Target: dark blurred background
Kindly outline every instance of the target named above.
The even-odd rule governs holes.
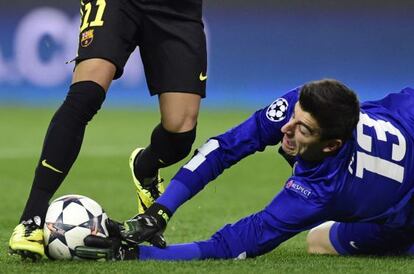
[[[272,0],[254,1],[240,0],[204,1],[204,18],[209,47],[208,98],[202,103],[207,107],[245,107],[254,109],[269,103],[280,94],[307,81],[326,77],[339,79],[357,91],[362,100],[378,98],[391,91],[397,91],[407,86],[414,86],[414,0],[383,1],[363,0],[332,1],[322,0]],[[73,65],[64,63],[75,57],[79,24],[79,1],[33,0],[0,1],[0,104],[45,106],[56,105],[64,98],[69,84]],[[142,107],[156,105],[157,99],[149,97],[138,52],[130,57],[123,78],[114,82],[106,103],[111,106],[135,106]]]

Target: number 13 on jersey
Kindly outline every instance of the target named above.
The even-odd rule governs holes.
[[[365,170],[388,178],[396,181],[402,184],[404,177],[404,167],[396,163],[404,159],[406,152],[406,140],[399,129],[398,129],[389,122],[381,120],[375,120],[364,113],[360,113],[360,120],[357,126],[357,140],[358,144],[362,149],[364,151],[357,151],[356,158],[356,177],[363,178]],[[364,134],[364,126],[373,128],[378,141],[381,141],[379,145],[384,146],[388,146],[391,148],[390,155],[386,155],[388,159],[381,158],[377,155],[373,155],[372,151],[373,149],[373,140],[374,136]],[[396,142],[391,143],[388,139],[387,134],[391,135],[396,137]]]

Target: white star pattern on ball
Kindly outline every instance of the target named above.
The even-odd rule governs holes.
[[[96,235],[104,237],[108,237],[108,232],[106,228],[105,223],[107,216],[105,212],[99,204],[93,200],[87,197],[79,195],[67,195],[54,200],[50,205],[46,215],[44,229],[44,237],[46,252],[50,258],[57,259],[73,259],[74,255],[74,250],[76,246],[84,245],[83,240],[87,235]]]

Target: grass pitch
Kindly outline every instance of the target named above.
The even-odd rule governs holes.
[[[414,263],[410,257],[355,257],[311,256],[306,254],[305,233],[298,235],[271,252],[258,258],[239,261],[150,262],[111,262],[57,261],[44,260],[37,263],[22,261],[7,254],[8,239],[20,216],[29,192],[36,163],[40,154],[44,134],[54,110],[48,109],[30,109],[2,107],[0,111],[0,199],[1,203],[0,226],[0,273],[212,273],[414,273]],[[136,213],[136,203],[133,184],[130,178],[128,163],[129,153],[137,146],[146,146],[153,127],[159,120],[158,113],[149,111],[138,112],[125,110],[103,109],[88,127],[80,156],[55,197],[67,194],[82,194],[97,200],[105,209],[110,217],[120,220],[128,218]],[[276,148],[270,148],[263,152],[249,157],[227,171],[214,182],[210,183],[201,193],[180,208],[170,222],[165,235],[169,243],[178,243],[206,239],[224,224],[235,221],[264,207],[280,189],[291,171],[287,164],[276,154]],[[203,110],[200,117],[196,142],[194,148],[200,146],[208,137],[216,135],[235,125],[249,116],[249,111],[216,112]],[[163,170],[162,174],[167,182],[187,159],[182,162]]]

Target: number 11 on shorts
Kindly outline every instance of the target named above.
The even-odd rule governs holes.
[[[93,7],[91,2],[89,2],[85,4],[84,5],[82,0],[81,3],[81,8],[82,24],[80,28],[80,33],[84,30],[89,27],[96,27],[103,26],[104,22],[102,19],[106,6],[106,1],[104,0],[98,0],[95,2],[97,9],[95,18],[93,21],[89,21],[91,12]]]

